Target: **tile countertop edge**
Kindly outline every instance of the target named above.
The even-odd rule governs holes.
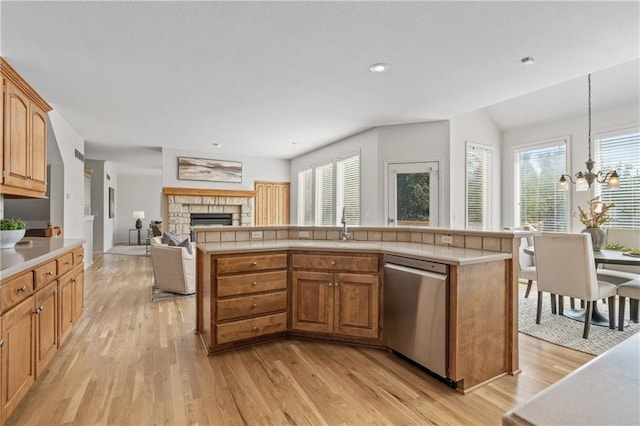
[[[82,245],[86,241],[81,239],[46,238],[31,237],[25,239],[34,241],[32,247],[19,247],[15,249],[4,249],[0,250],[0,281],[29,270],[38,265]]]
[[[353,242],[343,243],[339,241],[311,240],[271,240],[268,241],[230,242],[218,243],[198,243],[196,247],[209,254],[234,254],[246,252],[257,252],[289,250],[328,251],[355,252],[371,252],[396,255],[439,262],[451,265],[466,265],[485,262],[511,259],[512,255],[507,253],[473,249],[405,242]]]

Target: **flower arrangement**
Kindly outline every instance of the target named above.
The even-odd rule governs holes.
[[[589,211],[585,212],[581,207],[578,207],[579,211],[580,221],[588,228],[598,228],[604,223],[612,221],[612,219],[607,213],[607,211],[616,205],[613,203],[602,203],[599,196],[592,198],[588,203]]]

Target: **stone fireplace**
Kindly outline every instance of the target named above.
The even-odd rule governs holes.
[[[166,230],[177,234],[183,238],[189,238],[190,232],[191,213],[231,213],[231,226],[249,226],[253,224],[254,199],[255,191],[234,191],[176,188],[164,188],[162,192],[166,195],[167,211],[167,223]]]

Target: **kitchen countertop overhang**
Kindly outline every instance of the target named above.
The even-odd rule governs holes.
[[[291,250],[359,252],[370,252],[395,255],[438,262],[450,265],[464,265],[509,259],[513,256],[509,253],[455,247],[408,242],[360,241],[345,241],[305,240],[285,239],[287,240],[271,240],[197,243],[197,248],[209,254],[226,254],[248,252]]]
[[[28,237],[21,241],[32,241],[27,245],[18,245],[14,248],[0,250],[0,280],[3,280],[11,276],[28,270],[39,264],[55,257],[83,244],[85,241],[80,239],[48,238]]]

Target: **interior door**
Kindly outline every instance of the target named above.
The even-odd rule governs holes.
[[[402,163],[389,163],[387,170],[388,181],[387,220],[388,225],[435,226],[439,226],[439,162],[404,162]]]

